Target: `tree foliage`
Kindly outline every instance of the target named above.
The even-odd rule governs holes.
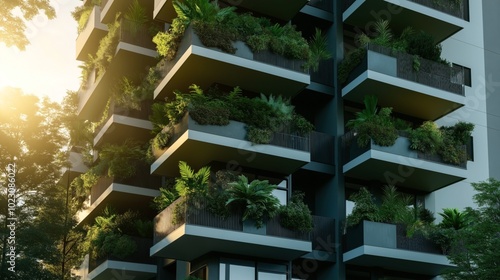
[[[466,213],[469,223],[467,226],[455,231],[452,236],[452,247],[448,257],[453,264],[457,265],[456,269],[449,270],[442,276],[446,279],[497,279],[500,274],[500,240],[500,181],[494,179],[490,179],[486,181],[472,184],[477,193],[474,197],[474,200],[478,206],[478,209],[467,208]]]
[[[25,33],[26,29],[25,21],[31,20],[36,16],[43,13],[47,18],[52,19],[54,18],[56,14],[54,9],[50,4],[50,0],[11,0],[7,1],[2,1],[0,8],[0,42],[4,43],[9,47],[14,46],[21,50],[25,50],[25,47],[30,43]]]
[[[71,190],[63,182],[58,183],[61,168],[66,165],[67,154],[64,152],[68,133],[65,129],[65,114],[60,105],[45,99],[41,100],[34,96],[24,94],[18,89],[7,88],[0,91],[0,98],[2,105],[0,112],[0,198],[0,246],[2,254],[0,258],[0,279],[68,279],[74,243],[78,241],[78,233],[70,231],[74,223],[68,197]],[[15,250],[17,255],[15,273],[8,270],[10,266],[6,261],[7,248],[13,245],[6,242],[11,230],[7,226],[7,218],[15,214],[17,221],[15,231]],[[16,188],[15,196],[17,202],[8,210],[6,167],[10,164],[16,164],[14,175]]]

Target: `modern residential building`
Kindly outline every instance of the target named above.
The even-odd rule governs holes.
[[[104,175],[92,186],[84,208],[78,214],[79,226],[92,225],[108,206],[118,213],[134,210],[145,220],[154,221],[154,229],[150,236],[132,236],[137,250],[123,258],[87,255],[79,272],[83,279],[185,279],[190,276],[205,279],[435,279],[444,269],[453,267],[439,247],[421,236],[407,237],[405,228],[398,224],[363,221],[355,227],[346,227],[346,217],[353,209],[352,194],[364,186],[379,200],[385,185],[395,185],[400,192],[412,197],[412,207],[424,207],[437,215],[444,208],[462,208],[473,205],[471,184],[492,177],[500,178],[498,149],[496,144],[500,142],[500,120],[497,75],[500,71],[500,43],[495,36],[487,36],[499,25],[494,13],[500,10],[498,1],[440,0],[219,0],[220,7],[234,6],[238,14],[249,12],[281,26],[291,23],[309,40],[319,28],[327,39],[327,49],[333,58],[320,61],[318,69],[303,70],[301,61],[285,58],[267,51],[255,52],[241,42],[235,43],[234,53],[207,46],[190,27],[180,37],[177,53],[171,60],[161,62],[152,38],[155,32],[170,30],[177,15],[171,0],[139,0],[147,18],[138,19],[129,13],[134,0],[83,0],[88,18],[77,39],[76,58],[90,65],[79,93],[78,116],[98,124],[94,133],[95,165],[101,161],[99,155],[107,144],[121,145],[130,141],[146,146],[154,136],[151,132],[156,126],[152,117],[152,103],[172,102],[175,91],[189,92],[189,85],[195,84],[205,91],[216,85],[221,89],[240,87],[243,96],[254,97],[261,93],[289,98],[296,111],[315,126],[312,132],[302,136],[285,129],[273,132],[267,144],[255,144],[247,138],[248,124],[232,120],[223,126],[199,124],[189,112],[169,129],[167,142],[151,163],[137,165],[134,175],[126,179]],[[231,170],[250,179],[268,180],[279,187],[273,193],[283,205],[289,204],[293,191],[301,191],[312,213],[313,230],[306,233],[286,229],[276,217],[266,221],[264,227],[256,228],[241,221],[241,214],[233,214],[223,219],[194,203],[187,202],[183,208],[176,208],[180,199],[158,213],[151,206],[153,198],[161,195],[160,188],[171,178],[179,177],[179,161],[184,161],[196,170],[209,165],[213,175],[220,170]],[[397,132],[391,145],[383,145],[370,138],[365,146],[360,144],[361,132],[346,124],[364,110],[367,96],[376,96],[378,112],[392,107],[392,116],[409,127],[417,128],[427,120],[449,128],[462,121],[474,124],[472,136],[463,147],[450,149],[457,154],[454,159],[445,159],[450,150],[433,153],[412,149],[409,133]],[[410,45],[442,46],[441,56],[433,60],[418,56],[376,40],[376,27],[386,20],[395,40],[402,38]],[[135,108],[124,107],[119,98],[125,85],[144,85],[150,66],[161,70],[150,97],[141,99]],[[410,35],[400,37],[408,26],[414,30]],[[181,223],[172,223],[174,215],[182,215]],[[360,45],[358,38],[364,34],[368,44]],[[354,51],[359,54],[357,62],[350,54]]]

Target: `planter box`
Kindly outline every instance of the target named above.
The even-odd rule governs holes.
[[[239,86],[243,89],[255,92],[278,94],[288,97],[296,95],[310,83],[310,75],[302,70],[303,61],[287,59],[278,55],[267,52],[254,53],[242,42],[236,42],[234,46],[237,50],[235,54],[226,53],[216,48],[206,48],[190,26],[186,31],[175,58],[171,61],[162,61],[159,67],[163,77],[154,92],[154,99],[161,100],[173,96],[173,90],[187,90],[190,85],[194,83],[202,88],[206,88],[215,83],[226,85],[232,87]],[[258,83],[254,81],[267,81],[264,83]]]
[[[292,260],[312,251],[312,246],[310,234],[291,231],[280,226],[278,218],[270,219],[265,226],[259,229],[254,229],[253,224],[245,226],[241,221],[242,215],[234,213],[225,219],[208,212],[201,203],[188,203],[182,218],[183,222],[176,225],[171,224],[175,206],[182,201],[179,199],[155,217],[155,231],[154,244],[150,251],[152,256],[182,260],[191,261],[211,252],[217,252],[283,260]]]
[[[432,276],[439,275],[442,270],[446,268],[452,268],[453,266],[444,255],[440,254],[440,250],[431,241],[419,236],[412,238],[406,237],[406,231],[404,226],[367,221],[365,221],[352,228],[348,228],[345,236],[344,257],[344,262],[353,265],[384,268],[391,270],[410,272],[429,275]]]
[[[426,192],[431,192],[457,182],[465,179],[467,176],[466,162],[460,166],[452,165],[442,162],[439,157],[434,157],[409,149],[410,143],[408,138],[400,135],[393,146],[387,147],[380,146],[375,144],[371,141],[366,148],[362,148],[357,145],[357,140],[353,133],[350,132],[343,136],[343,142],[344,160],[343,171],[346,176],[366,180],[376,180],[385,184],[390,184],[418,190]]]
[[[464,28],[466,21],[469,17],[468,4],[469,0],[462,0],[457,8],[438,4],[433,0],[400,0],[396,1],[388,0],[344,0],[343,19],[344,23],[364,28],[369,25],[374,21],[374,17],[389,17],[395,34],[400,34],[405,27],[410,26],[417,30],[422,30],[430,34],[435,38],[435,42],[438,43],[449,37]]]
[[[277,133],[270,144],[255,145],[246,140],[246,125],[240,122],[232,121],[227,126],[199,125],[187,114],[180,123],[174,126],[171,144],[158,158],[151,166],[151,173],[176,177],[178,173],[178,162],[182,160],[191,165],[194,169],[198,169],[214,161],[228,163],[234,166],[244,166],[286,174],[291,174],[310,161],[309,145],[310,141],[308,137],[304,137],[282,133]]]
[[[373,44],[368,44],[366,51],[366,55],[359,65],[351,71],[342,90],[343,99],[363,104],[364,96],[374,88],[377,88],[378,104],[383,107],[392,107],[397,112],[403,112],[407,115],[428,120],[435,120],[465,105],[465,93],[463,81],[459,81],[454,77],[464,77],[463,73],[457,72],[452,68],[444,64],[420,58],[420,71],[413,70],[414,56],[400,52],[396,53],[387,48]]]

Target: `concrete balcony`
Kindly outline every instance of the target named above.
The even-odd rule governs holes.
[[[135,252],[131,255],[122,259],[112,256],[108,256],[100,258],[89,258],[89,273],[86,279],[97,280],[122,279],[147,280],[151,279],[156,276],[157,268],[154,259],[149,257],[149,249],[152,245],[152,241],[151,239],[136,237],[130,237],[135,241],[137,248]]]
[[[235,54],[226,53],[214,48],[207,48],[200,41],[197,35],[193,32],[192,28],[188,28],[178,50],[176,58],[163,64],[161,68],[163,78],[155,90],[154,95],[155,100],[164,100],[165,97],[173,96],[173,90],[186,90],[193,82],[202,88],[206,88],[212,84],[217,83],[233,87],[238,86],[248,91],[279,94],[285,97],[291,97],[297,94],[310,83],[310,75],[302,70],[303,61],[287,59],[269,52],[252,53],[250,49],[242,42],[235,43],[237,50]]]
[[[231,0],[221,0],[225,5],[234,6],[238,8],[258,14],[284,21],[288,21],[292,19],[309,0],[274,0],[271,5],[269,1],[261,0],[241,0],[237,1]],[[154,0],[154,11],[153,13],[154,19],[171,23],[172,21],[177,15],[174,9],[172,0]]]
[[[241,223],[241,214],[232,214],[226,219],[212,214],[195,203],[188,202],[182,217],[183,221],[178,224],[172,224],[172,219],[176,205],[180,203],[182,199],[179,199],[155,217],[155,228],[154,243],[150,251],[151,256],[189,261],[194,260],[210,252],[217,252],[281,260],[292,260],[312,252],[312,246],[310,234],[293,231],[283,228],[277,218],[270,219],[262,228],[256,229],[253,222]]]
[[[80,118],[87,119],[94,121],[98,120],[112,91],[109,89],[115,87],[125,76],[133,81],[139,81],[142,71],[155,64],[157,55],[154,44],[151,40],[152,37],[145,31],[132,32],[121,26],[119,33],[118,44],[113,58],[103,74],[98,75],[95,70],[90,74],[87,84],[82,87],[79,92],[79,99],[78,114]]]
[[[447,258],[435,244],[421,236],[406,237],[406,231],[404,226],[366,221],[352,228],[348,228],[345,237],[345,251],[343,255],[344,262],[348,264],[367,267],[374,267],[397,271],[403,271],[409,273],[415,273],[433,276],[439,275],[443,269],[452,268],[454,267]]]
[[[111,105],[108,112],[109,117],[101,126],[96,129],[96,133],[94,139],[94,147],[96,148],[105,143],[112,144],[117,144],[122,143],[126,139],[135,140],[145,144],[151,137],[150,132],[153,127],[152,123],[148,120],[151,109],[151,102],[143,102],[141,110],[122,108],[117,105]]]
[[[367,48],[365,57],[361,62],[350,74],[342,90],[342,97],[347,100],[362,104],[366,94],[375,94],[378,98],[378,105],[385,107],[392,107],[394,111],[425,120],[435,120],[465,105],[465,94],[463,82],[460,78],[463,74],[444,64],[420,58],[420,71],[413,70],[414,56],[403,53],[394,53],[388,49],[371,43]]]
[[[101,11],[102,9],[101,18],[102,23],[109,23],[115,20],[115,17],[118,12],[120,12],[123,14],[127,11],[132,4],[134,0],[101,0]],[[152,15],[154,0],[140,0],[140,4],[146,11],[146,15]]]
[[[85,163],[80,148],[76,147],[72,147],[69,153],[68,157],[69,165],[66,167],[61,168],[61,177],[59,181],[62,184],[69,184],[74,178],[83,173],[87,172],[88,168]]]
[[[154,211],[149,206],[153,198],[160,195],[159,189],[161,186],[161,177],[151,176],[146,168],[142,168],[137,171],[135,177],[123,180],[107,177],[100,178],[96,184],[91,189],[90,199],[88,207],[81,210],[76,214],[78,223],[80,225],[92,223],[95,218],[100,215],[107,206],[111,206],[118,212],[129,210],[140,210],[144,216],[154,216]]]
[[[344,0],[343,22],[361,28],[361,32],[369,32],[375,22],[381,19],[390,21],[391,27],[397,34],[409,25],[417,30],[422,30],[430,34],[435,38],[435,42],[439,43],[464,28],[467,19],[469,18],[468,11],[469,0],[461,0],[456,7],[445,4],[440,4],[432,0]],[[441,1],[446,3],[449,1]]]
[[[180,123],[174,126],[172,133],[171,145],[165,150],[151,166],[151,173],[174,177],[178,175],[178,161],[185,161],[196,170],[214,161],[225,162],[237,166],[242,166],[271,171],[283,174],[291,174],[310,161],[310,154],[309,149],[310,141],[308,137],[277,133],[269,144],[263,145],[255,145],[246,140],[246,131],[244,123],[232,121],[227,126],[199,125],[187,114]]]
[[[92,11],[86,24],[83,30],[79,34],[76,40],[76,60],[84,61],[88,59],[89,54],[94,55],[97,51],[99,44],[100,40],[108,33],[108,27],[100,21],[101,15],[101,11],[99,6],[94,6]]]
[[[345,176],[365,180],[376,180],[383,183],[417,190],[425,192],[431,192],[465,179],[467,176],[467,159],[464,159],[463,164],[459,166],[450,164],[443,162],[439,156],[425,154],[409,149],[410,143],[409,139],[404,136],[398,137],[394,145],[389,147],[384,147],[374,144],[373,141],[364,148],[359,147],[352,133],[347,133],[343,138],[344,161],[343,170]]]

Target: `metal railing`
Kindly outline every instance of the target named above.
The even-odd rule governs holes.
[[[419,65],[419,69],[415,71],[415,56],[401,52],[397,52],[389,48],[374,44],[368,44],[366,50],[386,55],[397,59],[397,70],[396,77],[414,82],[464,96],[465,94],[465,89],[463,83],[463,78],[461,82],[457,77],[465,77],[464,73],[459,73],[464,70],[455,69],[449,65],[421,58],[418,58]],[[368,55],[366,55],[358,66],[354,68],[349,75],[346,84],[350,82],[368,69]]]
[[[469,20],[469,0],[461,0],[455,4],[455,1],[447,0],[408,0],[422,5],[442,12],[465,20]],[[343,0],[343,12],[344,12],[357,0]],[[379,0],[366,0],[369,1],[383,1]]]
[[[91,198],[90,203],[93,204],[108,188],[112,183],[116,183],[129,185],[143,188],[152,189],[158,189],[161,185],[161,177],[157,176],[150,175],[149,168],[148,166],[137,166],[135,174],[132,178],[122,179],[104,176],[98,179],[97,183],[91,188]]]
[[[333,59],[327,59],[329,60],[320,61],[319,64],[318,71],[310,71],[310,78],[312,82],[314,82],[329,86],[334,86],[334,64]]]
[[[190,200],[187,203],[182,197],[173,203],[156,216],[154,220],[155,227],[154,240],[155,244],[167,236],[183,224],[203,226],[233,231],[243,231],[242,216],[240,213],[232,213],[226,218],[215,215],[206,210],[205,202]],[[319,246],[327,240],[334,240],[335,232],[335,220],[331,218],[313,216],[314,227],[311,233],[307,233],[288,229],[281,226],[278,215],[266,222],[266,235],[308,241],[312,241],[313,245],[313,249]],[[173,224],[172,220],[177,207],[182,207],[180,220],[177,224]]]
[[[357,139],[356,132],[352,131],[349,131],[342,136],[342,144],[343,156],[342,156],[344,164],[359,156],[365,152],[373,149],[377,149],[377,145],[373,144],[373,140],[365,147],[359,147],[357,143]],[[383,151],[397,155],[408,156],[412,153],[416,153],[418,159],[435,162],[442,164],[451,165],[463,168],[466,168],[467,164],[467,155],[466,146],[464,145],[459,148],[462,149],[462,153],[464,157],[458,165],[446,162],[440,156],[436,154],[425,153],[413,150],[408,147],[407,149],[403,151],[394,149],[393,151],[386,149]],[[404,131],[398,131],[399,138],[408,138],[408,133]]]
[[[152,240],[151,238],[147,238],[132,236],[129,237],[135,242],[136,246],[136,251],[129,256],[123,258],[119,258],[115,256],[111,255],[99,257],[96,258],[90,255],[89,258],[89,272],[93,271],[96,268],[107,260],[111,260],[127,262],[135,263],[148,264],[155,264],[155,259],[150,257],[149,252],[150,248],[153,244]]]

